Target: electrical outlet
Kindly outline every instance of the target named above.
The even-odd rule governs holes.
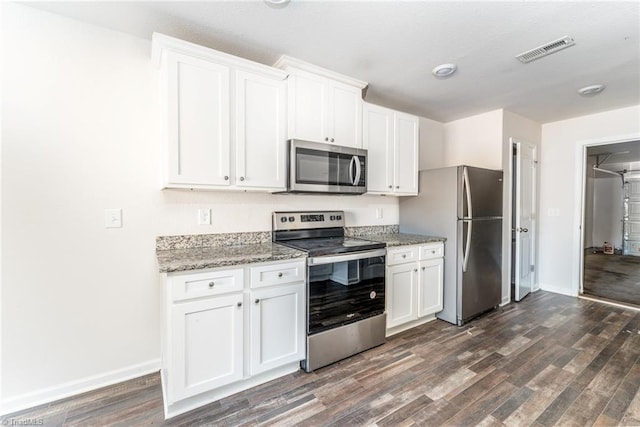
[[[105,212],[105,228],[122,228],[122,209],[105,209],[104,214]]]
[[[210,225],[211,223],[211,209],[199,209],[198,212],[198,224],[201,225]]]
[[[558,208],[548,208],[547,215],[550,217],[556,217],[560,216],[560,209]]]
[[[383,217],[383,209],[381,208],[376,208],[376,218],[378,219],[382,219]]]

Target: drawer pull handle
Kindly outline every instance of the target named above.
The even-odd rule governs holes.
[[[278,275],[279,278],[283,276],[283,273],[281,272],[279,272]]]
[[[242,302],[238,302],[237,305],[239,307],[243,306],[242,305]]]
[[[260,300],[261,299],[255,299],[255,304],[259,304]]]
[[[208,286],[210,287],[208,288],[213,288],[215,284],[214,280],[213,282],[212,280],[211,282],[209,282]]]

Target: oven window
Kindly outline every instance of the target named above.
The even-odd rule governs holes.
[[[313,334],[379,314],[383,313],[385,308],[385,256],[376,257],[314,266],[309,266],[308,277],[308,333]]]
[[[349,169],[354,156],[341,153],[336,153],[303,148],[296,149],[296,183],[303,184],[338,185],[353,186],[353,179],[351,175],[353,168]],[[358,162],[360,163],[361,173],[358,186],[364,186],[366,173],[364,169],[364,158],[358,157]]]

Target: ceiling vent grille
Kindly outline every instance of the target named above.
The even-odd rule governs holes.
[[[517,59],[523,63],[528,63],[535,60],[559,51],[569,47],[575,45],[574,41],[570,36],[566,36],[561,38],[545,44],[530,50],[522,53],[516,56]]]

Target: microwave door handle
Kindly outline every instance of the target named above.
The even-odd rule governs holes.
[[[354,170],[354,162],[356,158],[356,156],[353,156],[351,159],[349,166],[349,180],[350,180],[352,185],[355,185],[353,181],[354,177],[353,168]]]
[[[358,156],[353,156],[352,161],[354,161],[356,168],[356,172],[353,184],[356,187],[359,183],[361,175],[361,167],[360,160]]]

